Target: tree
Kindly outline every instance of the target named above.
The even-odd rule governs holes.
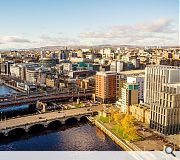
[[[123,114],[118,111],[116,111],[113,116],[113,118],[116,123],[120,123],[123,118]]]
[[[134,117],[130,115],[127,115],[122,119],[121,124],[126,133],[130,131],[134,126],[135,128],[135,118]]]

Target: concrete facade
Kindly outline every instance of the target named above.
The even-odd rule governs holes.
[[[145,86],[144,99],[145,103],[151,105],[149,104],[154,103],[158,101],[159,101],[160,95],[160,93],[162,89],[162,84],[166,84],[167,85],[171,83],[173,83],[180,82],[180,68],[171,66],[155,65],[150,65],[152,66],[147,66],[145,70]]]

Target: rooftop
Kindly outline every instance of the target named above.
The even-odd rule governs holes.
[[[123,75],[121,74],[126,75],[134,75],[141,74],[145,74],[145,70],[132,70],[128,71],[123,71],[118,73],[120,74]]]

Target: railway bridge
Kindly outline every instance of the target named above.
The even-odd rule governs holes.
[[[83,98],[92,97],[92,93],[91,92],[89,93],[70,93],[64,94],[66,93],[60,94],[61,93],[56,94],[40,95],[36,95],[32,97],[29,97],[27,96],[13,100],[9,100],[0,102],[0,108],[5,108],[13,106],[16,106],[24,104],[36,104],[37,101],[50,102],[60,101],[65,100],[70,100],[72,98]]]

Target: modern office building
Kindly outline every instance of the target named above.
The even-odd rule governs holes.
[[[154,129],[163,134],[176,134],[180,133],[180,83],[177,83],[173,84],[167,84],[169,85],[163,84],[162,88],[162,92],[160,92],[160,99],[158,103],[153,103],[151,106],[150,110],[151,114],[150,123],[150,127]]]
[[[161,66],[151,65],[146,68],[145,75],[145,104],[149,105],[151,114],[150,119],[150,126],[153,130],[154,129],[163,134],[172,134],[179,133],[180,131],[180,68],[171,66]]]
[[[162,90],[162,86],[163,84],[167,85],[171,83],[173,83],[180,82],[180,69],[177,67],[172,66],[154,65],[149,65],[151,66],[147,66],[145,70],[145,82],[144,99],[145,103],[149,105],[158,101],[159,101],[160,97],[160,93]]]
[[[117,73],[117,99],[121,99],[122,98],[121,95],[121,89],[124,85],[124,83],[127,83],[127,77],[143,77],[145,73],[145,70],[132,70],[130,71],[125,71]],[[143,81],[140,85],[141,89],[142,89],[142,85]]]
[[[138,94],[138,98],[139,102],[143,102],[144,100],[144,75],[140,75],[136,76],[131,76],[127,77],[127,83],[135,83],[139,85]]]
[[[120,104],[119,105],[122,112],[127,113],[129,112],[129,106],[133,105],[134,104],[138,104],[138,93],[139,85],[137,83],[133,83],[129,84],[130,83],[124,83],[123,87],[121,89],[121,99],[119,101]]]
[[[39,72],[38,68],[28,68],[26,71],[26,81],[34,84],[37,83],[37,79],[38,79]]]
[[[95,95],[97,100],[102,102],[105,103],[115,102],[116,100],[116,86],[117,88],[116,79],[116,72],[112,72],[108,71],[106,72],[97,72],[96,77],[96,90]]]

